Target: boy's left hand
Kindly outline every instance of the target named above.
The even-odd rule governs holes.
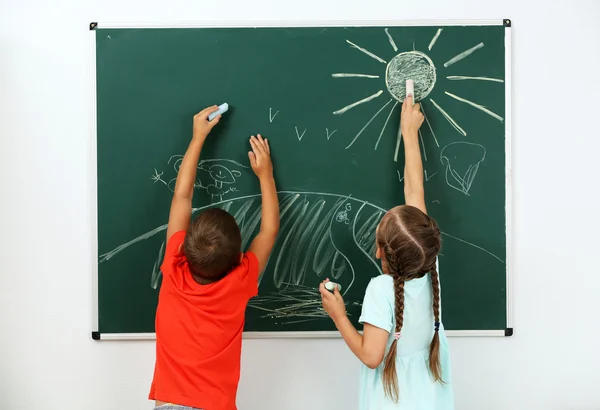
[[[259,179],[266,178],[273,178],[273,168],[270,153],[270,148],[267,138],[263,139],[259,133],[257,136],[251,136],[250,143],[252,150],[248,153],[251,166],[253,170]]]
[[[221,118],[220,114],[211,121],[208,121],[208,115],[218,110],[218,106],[215,105],[210,107],[206,108],[194,116],[193,133],[193,138],[198,140],[204,141],[214,126],[218,124]]]
[[[321,283],[319,287],[319,290],[321,294],[323,307],[327,313],[331,318],[334,322],[346,316],[346,309],[344,301],[342,296],[339,291],[338,287],[336,286],[333,293],[326,289],[325,284],[330,281],[327,279]]]

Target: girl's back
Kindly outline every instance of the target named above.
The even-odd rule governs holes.
[[[453,391],[451,384],[450,364],[447,341],[442,325],[440,329],[440,360],[444,384],[436,383],[431,376],[428,363],[429,355],[429,348],[434,332],[434,317],[432,309],[433,295],[430,274],[408,281],[404,285],[404,316],[401,336],[397,341],[396,370],[398,379],[399,401],[395,403],[385,396],[383,382],[384,361],[375,370],[363,365],[360,376],[360,391],[359,410],[413,409],[426,410],[446,410],[453,409]],[[389,331],[389,336],[386,348],[386,355],[394,339],[395,319],[395,302],[393,278],[389,275],[381,275],[371,280],[365,295],[360,322],[370,324]]]
[[[375,236],[375,255],[381,262],[383,275],[371,280],[364,299],[360,321],[365,326],[361,335],[347,317],[345,304],[337,286],[332,294],[325,288],[328,278],[321,284],[320,289],[324,308],[333,320],[349,348],[364,364],[361,374],[359,409],[364,410],[400,409],[405,410],[450,410],[454,409],[448,346],[441,319],[441,296],[437,265],[437,260],[441,247],[441,233],[435,220],[428,215],[425,201],[422,163],[419,142],[418,131],[424,120],[419,104],[414,104],[414,97],[409,94],[402,104],[401,129],[405,150],[404,179],[404,205],[394,207],[384,215],[377,228]]]

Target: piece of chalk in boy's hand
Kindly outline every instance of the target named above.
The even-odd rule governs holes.
[[[208,120],[211,121],[219,115],[221,115],[226,112],[227,112],[229,108],[228,103],[222,103],[218,108],[218,110],[210,114],[209,113]]]
[[[410,94],[411,95],[413,100],[413,105],[415,101],[414,86],[414,81],[412,80],[406,80],[406,94],[407,98]]]
[[[331,292],[334,292],[335,287],[337,286],[339,292],[340,290],[341,292],[341,285],[337,284],[338,283],[332,282],[330,281],[325,284],[325,288]]]

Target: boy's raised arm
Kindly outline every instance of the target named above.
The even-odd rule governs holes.
[[[170,210],[167,232],[167,243],[174,233],[188,229],[190,223],[194,185],[196,178],[196,173],[201,150],[206,139],[211,130],[219,121],[221,117],[220,115],[211,121],[207,119],[209,114],[217,110],[218,106],[213,106],[205,109],[194,116],[193,135],[192,139],[185,154],[178,173]]]
[[[257,137],[253,136],[250,139],[252,150],[249,154],[250,163],[253,170],[259,179],[262,197],[262,210],[260,231],[251,244],[248,250],[256,255],[259,265],[259,273],[263,272],[266,266],[270,254],[274,246],[279,228],[280,221],[279,214],[279,205],[270,154],[270,148],[267,140],[258,135]]]
[[[405,149],[404,190],[406,204],[419,208],[422,212],[427,213],[424,195],[423,172],[423,168],[418,139],[418,135],[419,129],[425,119],[420,110],[420,104],[413,105],[413,96],[408,96],[404,101],[402,106],[401,121],[401,128]]]

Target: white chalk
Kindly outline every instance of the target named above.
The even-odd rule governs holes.
[[[408,95],[412,95],[413,103],[413,105],[415,101],[414,86],[414,81],[409,79],[410,80],[406,80],[406,95],[408,98]]]
[[[209,113],[208,120],[211,121],[219,115],[221,115],[226,112],[227,112],[229,108],[228,103],[222,103],[218,108],[218,110],[210,114]]]
[[[325,288],[330,291],[333,292],[336,286],[337,286],[339,292],[340,290],[340,293],[342,288],[339,284],[330,281],[325,284]]]

